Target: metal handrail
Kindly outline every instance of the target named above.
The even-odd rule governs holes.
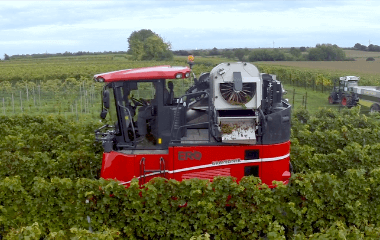
[[[166,178],[166,166],[165,161],[163,157],[160,157],[160,166],[158,170],[146,170],[145,167],[145,157],[142,157],[140,161],[140,179],[143,185],[144,184],[146,183],[146,173],[149,172],[153,172],[151,173],[158,172],[159,172],[160,176],[164,176],[162,177]]]

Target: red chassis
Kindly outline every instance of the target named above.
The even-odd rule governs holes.
[[[212,180],[216,176],[232,176],[236,177],[238,181],[245,175],[253,175],[261,178],[262,182],[272,187],[272,180],[282,181],[286,184],[290,178],[289,165],[290,156],[289,158],[290,141],[284,143],[271,145],[252,145],[230,146],[171,146],[166,153],[155,154],[153,150],[148,154],[125,154],[121,152],[112,151],[108,153],[104,153],[101,173],[101,177],[107,179],[118,179],[122,184],[127,186],[134,177],[140,178],[140,185],[155,177],[165,177],[169,179],[174,179],[179,181],[191,178],[208,179]],[[160,168],[160,159],[162,158],[166,164],[161,172],[156,171]],[[145,162],[145,173],[141,171]]]

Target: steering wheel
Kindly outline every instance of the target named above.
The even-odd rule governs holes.
[[[148,104],[148,102],[146,100],[142,99],[139,100],[133,97],[131,99],[135,106],[147,106]]]

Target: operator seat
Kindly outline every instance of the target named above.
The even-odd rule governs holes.
[[[172,81],[169,81],[168,84],[169,91],[169,95],[167,101],[167,105],[172,105],[174,100],[174,92],[173,90],[174,86]]]

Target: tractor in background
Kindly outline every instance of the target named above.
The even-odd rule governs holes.
[[[339,77],[341,78],[339,80],[334,82],[334,86],[332,91],[328,99],[329,104],[340,104],[341,106],[350,108],[355,106],[358,104],[359,100],[358,93],[357,95],[354,91],[354,87],[358,87],[358,82],[360,79],[360,77],[352,76],[347,76],[343,77]]]

